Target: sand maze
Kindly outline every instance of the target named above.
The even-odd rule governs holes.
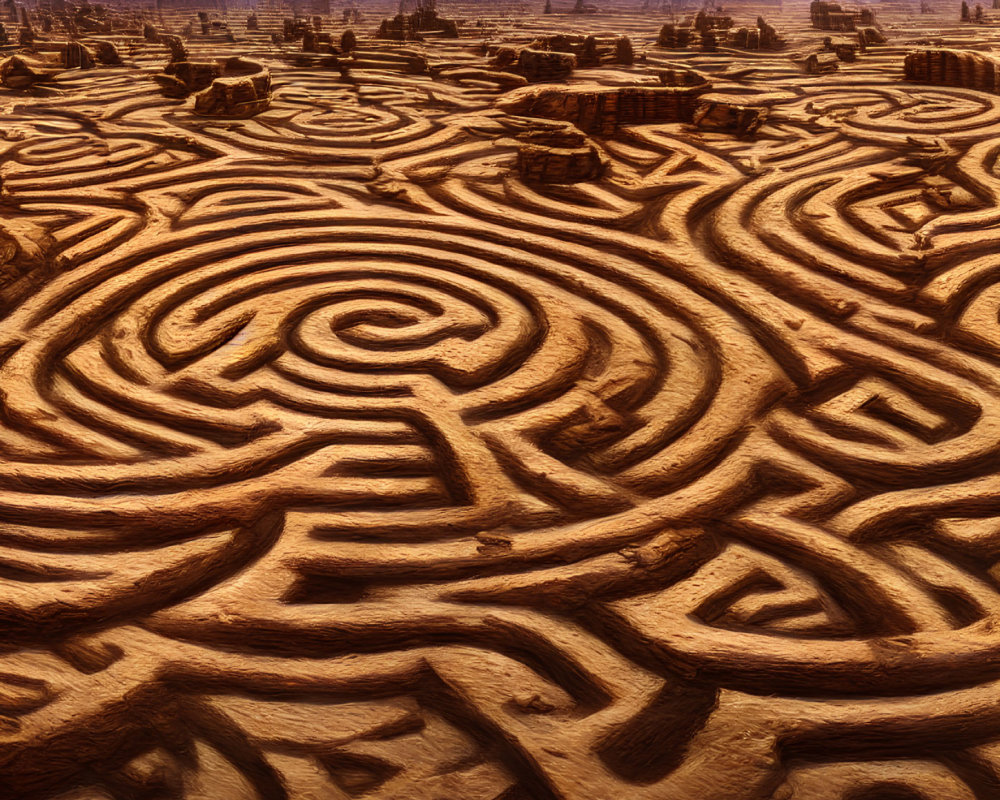
[[[715,800],[987,800],[1000,794],[1000,597],[1000,406],[996,96],[972,89],[906,82],[902,58],[932,33],[947,47],[989,46],[993,28],[887,8],[877,19],[889,41],[823,75],[806,75],[800,63],[824,46],[802,3],[766,13],[788,46],[783,51],[689,51],[655,45],[666,12],[620,8],[589,14],[441,9],[462,35],[398,44],[371,38],[381,16],[374,8],[354,54],[302,52],[302,41],[283,41],[284,14],[258,8],[259,31],[245,32],[246,9],[217,12],[182,41],[194,63],[242,56],[271,75],[271,104],[243,120],[199,116],[190,102],[158,91],[168,46],[122,30],[112,36],[125,64],[61,72],[29,92],[2,89],[0,246],[0,797],[13,800],[250,799]],[[580,91],[653,97],[673,79],[696,84],[714,119],[628,117],[582,130],[571,117],[533,116],[504,92],[521,83],[489,63],[492,45],[520,48],[555,33],[631,38],[635,63],[596,63],[565,78]],[[525,141],[557,151],[566,140],[592,149],[602,168],[574,181],[542,180],[517,168]],[[180,33],[191,15],[171,10],[156,25]],[[736,108],[760,113],[753,131],[731,123]],[[337,16],[322,21],[334,44],[346,29]],[[734,26],[752,25],[756,9],[735,10]]]

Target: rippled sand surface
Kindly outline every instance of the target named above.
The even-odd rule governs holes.
[[[249,8],[211,9],[209,33],[181,37],[191,62],[241,57],[270,77],[270,104],[251,116],[204,116],[192,98],[164,94],[167,41],[122,28],[84,41],[114,43],[122,65],[67,70],[55,62],[66,30],[43,31],[35,9],[35,55],[54,72],[29,89],[0,88],[0,796],[2,800],[987,800],[1000,795],[1000,94],[904,81],[905,54],[934,47],[990,52],[1000,37],[1000,12],[986,9],[986,25],[960,24],[957,6],[874,5],[886,41],[820,75],[804,69],[830,32],[811,28],[807,4],[727,7],[737,26],[752,26],[759,10],[787,43],[776,51],[669,49],[655,43],[668,11],[620,7],[584,15],[532,6],[445,5],[437,12],[458,22],[459,38],[394,43],[371,38],[392,7],[364,7],[350,64],[280,39],[289,8],[258,8],[259,31],[246,30]],[[591,125],[522,99],[535,91],[491,61],[499,45],[518,49],[555,32],[631,38],[636,61],[584,67],[542,89],[635,98],[677,80],[699,81],[698,103],[751,110],[753,130],[664,118]],[[525,142],[571,142],[592,172],[577,182],[536,181],[523,169]],[[181,34],[197,9],[143,12],[159,33]],[[338,6],[321,23],[335,45],[346,29]]]

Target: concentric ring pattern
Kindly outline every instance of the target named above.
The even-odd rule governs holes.
[[[577,183],[538,183],[518,168],[526,134],[567,125],[505,113],[501,88],[524,81],[490,63],[488,36],[521,46],[581,18],[474,13],[480,36],[403,45],[369,42],[342,63],[271,40],[282,20],[260,10],[261,33],[229,9],[228,30],[188,38],[193,60],[242,53],[272,72],[273,99],[257,116],[234,120],[194,115],[190,102],[162,96],[153,80],[168,52],[159,44],[115,33],[125,65],[66,72],[26,94],[5,89],[0,251],[0,798],[357,798],[859,800],[877,797],[982,800],[1000,795],[1000,479],[997,96],[969,89],[904,84],[903,48],[892,40],[827,75],[805,75],[793,59],[822,42],[802,5],[774,12],[788,51],[703,53],[658,48],[652,12],[587,15],[599,37],[628,30],[639,59],[578,69],[571,80],[598,89],[658,85],[662,69],[696,68],[708,81],[704,101],[767,109],[756,135],[655,119],[580,137],[604,169]],[[923,22],[899,16],[898,38],[918,38]]]

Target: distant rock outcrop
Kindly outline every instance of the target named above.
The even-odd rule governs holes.
[[[458,36],[457,24],[456,20],[446,19],[438,16],[434,0],[418,0],[417,8],[412,14],[405,14],[401,11],[393,19],[383,19],[376,38],[403,41],[420,40],[429,34],[453,38]]]
[[[554,183],[572,183],[595,179],[601,175],[607,163],[593,142],[577,131],[567,130],[539,130],[519,134],[518,168],[523,180],[531,182]]]
[[[257,62],[238,57],[219,62],[193,62],[189,61],[171,62],[164,70],[164,74],[154,76],[167,96],[180,98],[195,95],[194,113],[206,116],[241,118],[250,117],[264,110],[269,106],[271,97],[271,84],[269,70]]]
[[[630,39],[626,36],[604,36],[573,34],[557,34],[555,35],[539,37],[528,48],[535,50],[562,53],[570,53],[576,57],[577,65],[581,67],[589,67],[610,64],[632,65],[635,60],[634,48]]]
[[[822,0],[813,0],[810,6],[810,14],[812,26],[823,30],[844,31],[855,31],[858,26],[875,26],[875,13],[869,8],[845,8],[841,4]]]
[[[928,49],[911,52],[904,58],[904,73],[907,80],[923,83],[969,88],[994,93],[1000,93],[1000,59],[980,52],[946,49]]]
[[[619,126],[659,122],[692,122],[700,95],[709,87],[706,83],[702,86],[680,87],[639,87],[617,88],[567,87],[533,87],[514,91],[498,102],[498,106],[510,114],[568,121],[584,132],[607,136],[613,135]]]
[[[834,72],[838,71],[840,58],[838,53],[823,52],[810,54],[806,59],[804,65],[805,71],[810,74],[820,74]]]
[[[753,107],[720,102],[707,102],[703,101],[698,104],[693,115],[692,122],[698,127],[705,130],[719,131],[729,133],[741,138],[755,133],[765,121],[768,113],[766,107]]]
[[[229,59],[223,64],[221,74],[212,81],[208,88],[196,94],[194,110],[200,115],[239,118],[250,117],[268,108],[271,98],[271,81],[269,72],[262,64],[238,57]]]
[[[784,46],[785,42],[776,29],[761,17],[757,18],[755,27],[734,28],[732,17],[708,14],[701,10],[694,18],[690,18],[682,23],[666,23],[660,30],[657,41],[657,46],[673,49],[692,49],[696,47],[709,52],[717,50],[719,46],[751,50],[777,50]]]
[[[36,84],[50,81],[54,76],[57,70],[47,69],[47,65],[42,62],[20,55],[12,55],[0,61],[0,85],[9,89],[22,90],[31,88]]]

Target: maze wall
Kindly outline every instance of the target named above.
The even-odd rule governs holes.
[[[509,38],[552,29],[627,32],[647,55],[633,66],[577,70],[574,83],[654,83],[661,68],[693,65],[713,79],[713,96],[770,109],[767,123],[750,139],[673,123],[627,127],[596,143],[609,165],[601,179],[559,186],[521,181],[514,136],[533,123],[496,105],[501,90],[473,81],[361,69],[346,76],[270,42],[266,31],[248,43],[189,42],[192,52],[249,54],[270,66],[275,93],[270,110],[246,121],[199,118],[148,79],[165,63],[167,48],[134,40],[118,42],[127,66],[62,74],[56,88],[0,96],[0,147],[0,798],[7,800],[311,800],[987,800],[1000,796],[1000,98],[971,90],[903,83],[902,55],[929,30],[953,43],[990,35],[935,16],[890,18],[890,44],[829,75],[806,76],[791,57],[820,42],[804,5],[789,5],[772,20],[791,40],[791,52],[695,54],[655,48],[663,13],[496,18]],[[479,63],[469,40],[412,46],[440,63]]]

